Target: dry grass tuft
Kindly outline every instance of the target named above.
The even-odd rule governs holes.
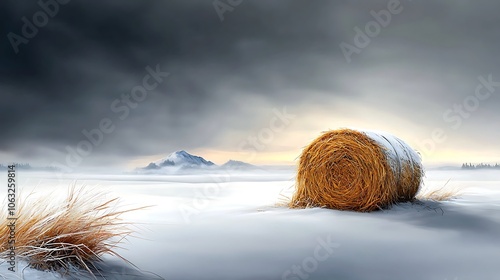
[[[461,195],[461,191],[455,188],[451,188],[447,186],[450,180],[448,180],[444,186],[438,189],[431,190],[427,189],[422,189],[416,196],[417,199],[420,200],[443,201],[447,201],[458,197]]]
[[[130,235],[129,224],[121,220],[120,216],[125,213],[141,209],[118,210],[118,198],[104,199],[105,194],[93,192],[82,187],[77,189],[74,185],[69,191],[67,198],[59,205],[53,203],[53,198],[49,196],[34,199],[30,194],[26,199],[18,203],[15,240],[16,244],[16,253],[19,258],[28,262],[31,267],[42,270],[58,270],[62,269],[68,271],[70,267],[76,267],[84,269],[92,273],[93,263],[101,260],[101,255],[110,254],[124,259],[114,251],[122,240]],[[0,222],[0,258],[6,258],[8,247],[8,236],[9,231],[7,218],[4,213]]]
[[[443,201],[447,201],[456,198],[460,196],[460,192],[453,190],[444,190],[438,189],[440,190],[435,190],[421,195],[417,195],[417,199],[422,200]]]
[[[342,129],[325,132],[304,149],[300,157],[297,176],[295,192],[289,204],[291,208],[322,207],[334,209],[366,212],[384,208],[394,203],[413,200],[420,187],[423,175],[423,170],[419,162],[414,162],[410,160],[402,160],[403,156],[397,154],[399,167],[396,171],[391,165],[387,149],[382,146],[362,132],[348,129]],[[407,145],[398,139],[400,145]]]

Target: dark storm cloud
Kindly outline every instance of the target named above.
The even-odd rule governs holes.
[[[428,119],[409,115],[417,121],[431,124],[441,120],[442,112],[456,102],[473,93],[477,76],[491,73],[500,79],[496,51],[499,44],[497,5],[491,2],[445,1],[430,3],[415,3],[402,0],[403,12],[394,16],[389,26],[359,54],[353,54],[351,63],[347,63],[339,47],[340,42],[353,43],[355,25],[363,28],[372,18],[369,11],[385,9],[388,1],[244,1],[230,12],[226,12],[222,23],[211,1],[72,1],[59,7],[58,13],[26,44],[20,44],[17,55],[7,37],[10,31],[22,36],[23,16],[30,20],[41,6],[4,0],[0,5],[0,60],[0,113],[1,127],[0,150],[24,155],[28,151],[43,157],[44,147],[64,152],[67,145],[75,145],[83,138],[81,130],[97,128],[101,119],[111,118],[117,129],[108,136],[97,154],[131,156],[164,153],[172,149],[204,147],[224,131],[251,129],[274,107],[286,106],[304,108],[343,106],[336,101],[340,98],[360,99],[371,93],[369,76],[387,80],[387,87],[403,91],[409,98],[400,98],[403,105],[383,107],[387,99],[396,98],[393,92],[376,96],[382,109],[403,114],[436,106]],[[147,72],[144,67],[158,65],[170,74],[124,121],[109,108],[113,102],[141,83]],[[492,98],[483,108],[489,111],[500,103],[500,98]],[[373,92],[380,92],[385,88],[378,83],[373,85]]]
[[[40,7],[36,5],[29,6],[12,2],[3,3],[1,30],[7,40],[2,41],[2,62],[0,79],[3,99],[0,118],[10,121],[2,128],[5,134],[0,143],[0,149],[20,148],[14,139],[26,141],[55,142],[70,144],[81,139],[81,129],[95,127],[101,118],[110,114],[109,105],[139,82],[145,74],[144,66],[160,64],[163,70],[172,72],[171,78],[157,90],[154,96],[134,113],[135,122],[143,121],[142,125],[134,127],[138,135],[156,134],[157,127],[147,126],[157,118],[166,123],[161,129],[172,132],[171,143],[183,143],[182,130],[203,122],[203,118],[215,118],[212,122],[222,122],[224,117],[216,112],[236,113],[239,91],[215,99],[217,87],[224,83],[250,90],[255,94],[269,95],[275,92],[293,103],[297,96],[286,96],[273,88],[283,86],[300,88],[329,87],[330,82],[321,80],[312,62],[307,59],[307,49],[327,53],[334,44],[323,44],[328,38],[326,25],[320,30],[307,31],[303,24],[322,9],[305,5],[300,14],[294,15],[275,6],[273,10],[247,4],[240,6],[241,12],[233,17],[230,22],[221,23],[211,2],[205,1],[161,1],[113,1],[104,3],[72,2],[60,6],[59,13],[26,44],[19,44],[19,54],[15,53],[7,37],[9,31],[20,35],[24,16],[30,20]],[[116,141],[118,145],[135,146],[138,137],[132,136],[131,141]],[[300,61],[303,66],[309,65],[308,74],[298,67],[291,67],[291,61]],[[300,9],[301,5],[292,3],[289,8]],[[185,138],[193,138],[187,130]],[[280,26],[272,26],[281,21]]]

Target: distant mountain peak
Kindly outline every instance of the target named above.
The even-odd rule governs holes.
[[[233,160],[231,160],[233,159],[229,160],[224,164],[249,164],[241,161]]]
[[[190,154],[184,150],[178,150],[180,151],[176,151],[171,154],[174,154],[186,156],[191,156],[191,154]]]
[[[146,167],[140,168],[141,170],[173,172],[189,170],[206,170],[211,172],[215,172],[218,170],[237,170],[241,171],[252,170],[258,170],[260,168],[251,164],[236,160],[229,160],[221,166],[218,166],[211,161],[207,160],[202,157],[191,154],[185,150],[178,150],[159,160],[150,163]]]
[[[221,166],[222,168],[231,169],[253,169],[257,167],[251,164],[240,161],[234,160],[230,160]]]
[[[180,150],[174,152],[170,154],[165,158],[164,158],[152,163],[150,163],[146,169],[159,169],[163,167],[170,167],[175,166],[183,168],[188,168],[207,167],[216,165],[213,162],[205,160],[205,159],[199,156],[193,155],[184,150]]]

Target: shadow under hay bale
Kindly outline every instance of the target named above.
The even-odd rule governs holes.
[[[376,132],[366,132],[347,129],[339,129],[325,132],[304,149],[300,157],[297,176],[295,191],[289,206],[293,208],[318,207],[365,212],[372,211],[390,206],[394,203],[413,200],[421,185],[423,174],[423,169],[419,155],[400,139],[388,134]]]

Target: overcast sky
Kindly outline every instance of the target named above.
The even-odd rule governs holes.
[[[499,3],[492,1],[379,1],[194,1],[62,1],[45,9],[34,2],[8,0],[0,2],[0,152],[1,162],[18,161],[44,165],[54,162],[65,164],[72,150],[81,153],[81,162],[70,162],[76,166],[116,166],[129,168],[142,165],[176,150],[183,149],[219,163],[231,158],[258,164],[293,164],[301,149],[322,131],[342,127],[354,127],[388,131],[400,137],[421,152],[427,164],[500,161],[500,31]],[[88,131],[95,139],[92,144],[82,130]]]

